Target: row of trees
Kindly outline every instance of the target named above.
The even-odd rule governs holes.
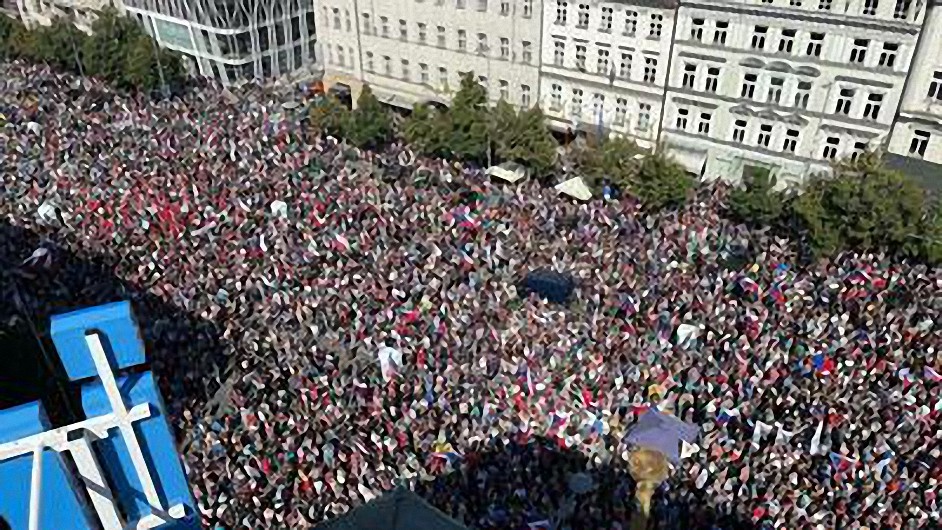
[[[799,193],[775,190],[776,182],[765,170],[748,175],[743,185],[732,192],[729,203],[730,213],[738,220],[759,227],[771,227],[780,233],[785,233],[802,242],[809,256],[821,257],[852,249],[888,251],[901,257],[912,258],[932,264],[942,264],[942,203],[901,173],[887,169],[875,152],[852,160],[847,160],[835,165],[833,175],[811,179]]]
[[[157,46],[150,36],[130,19],[109,8],[101,13],[93,24],[91,37],[78,29],[71,21],[61,18],[53,20],[51,25],[29,29],[17,21],[0,15],[0,59],[17,59],[46,64],[61,70],[102,79],[121,89],[151,91],[162,87],[161,73],[167,85],[173,87],[182,85],[186,77],[181,57],[177,54]]]
[[[482,165],[511,161],[523,164],[537,179],[549,175],[556,169],[558,144],[545,125],[546,117],[538,107],[519,110],[502,100],[493,106],[489,105],[485,88],[469,73],[462,77],[460,86],[447,110],[424,104],[417,104],[399,129],[393,127],[388,111],[375,97],[368,86],[364,87],[355,110],[350,111],[334,98],[328,97],[312,108],[310,124],[315,131],[344,138],[360,147],[376,147],[399,135],[414,149],[426,156],[453,158]],[[643,153],[632,141],[620,138],[611,138],[579,151],[574,161],[590,186],[600,188],[607,183],[634,194],[648,207],[661,208],[682,203],[695,181],[679,165],[658,154],[635,159],[632,155]]]

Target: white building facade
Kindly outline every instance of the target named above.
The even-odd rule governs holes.
[[[116,4],[110,0],[12,0],[2,4],[7,12],[15,12],[27,27],[31,27],[35,25],[49,25],[54,18],[66,18],[72,20],[76,27],[86,33],[90,33],[92,24],[96,18],[96,13],[108,7],[115,7],[121,9],[120,4]],[[15,11],[11,8],[15,6]]]
[[[157,41],[159,45],[183,54],[188,60],[187,65],[193,74],[216,78],[226,85],[254,79],[267,79],[305,71],[317,67],[317,60],[313,4],[306,0],[229,0],[220,2],[209,0],[124,0],[123,6],[131,17],[135,18]]]
[[[923,160],[937,164],[942,164],[942,1],[936,0],[928,9],[922,34],[890,141],[888,150],[892,153]]]
[[[654,148],[659,134],[658,125],[663,104],[676,11],[674,0],[618,2],[614,1],[592,2],[588,0],[549,0],[544,8],[540,102],[554,128],[565,130],[582,130],[597,134],[611,133],[633,139],[642,147]]]
[[[318,5],[317,20],[325,56],[324,85],[344,84],[351,88],[355,100],[364,81],[368,84],[380,100],[402,107],[410,107],[417,102],[448,102],[458,87],[462,73],[472,72],[486,88],[492,101],[503,99],[518,106],[529,107],[537,103],[539,92],[539,55],[542,3],[537,0],[326,0]]]
[[[668,149],[691,171],[709,178],[740,179],[743,169],[750,166],[770,168],[782,184],[802,180],[809,173],[827,171],[833,161],[882,147],[886,142],[902,93],[923,21],[924,7],[911,0],[851,0],[845,3],[822,0],[757,0],[745,2],[706,1],[686,2],[680,8],[673,52],[663,136]]]

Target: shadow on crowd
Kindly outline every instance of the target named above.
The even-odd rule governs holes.
[[[196,411],[213,402],[228,372],[221,335],[216,325],[148,292],[146,286],[134,285],[115,276],[114,267],[122,259],[114,255],[79,255],[70,251],[60,237],[12,225],[3,219],[0,223],[0,352],[0,409],[35,400],[42,400],[54,425],[62,425],[83,419],[75,404],[79,403],[78,388],[68,381],[49,334],[50,316],[97,305],[124,300],[131,302],[144,342],[149,367],[156,375],[171,416],[175,418],[184,405]]]
[[[581,451],[562,447],[547,438],[537,437],[526,444],[516,440],[509,443],[495,442],[473,453],[466,454],[457,469],[439,476],[433,481],[416,483],[414,491],[440,510],[471,529],[490,529],[537,530],[549,528],[567,528],[572,530],[633,529],[639,510],[635,495],[636,484],[623,460],[615,456],[608,465],[598,463]],[[646,530],[715,530],[756,530],[760,527],[737,515],[720,515],[708,505],[709,500],[699,495],[683,495],[687,502],[676,502],[679,489],[688,485],[672,479],[656,491]],[[667,494],[667,487],[676,490]]]

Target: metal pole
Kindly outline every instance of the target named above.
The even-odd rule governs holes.
[[[84,69],[82,64],[80,58],[77,47],[74,40],[74,34],[70,29],[69,35],[72,48],[74,56],[79,73],[81,77],[85,77],[84,73]],[[75,27],[74,18],[72,21],[74,27]]]
[[[40,521],[42,476],[42,460],[44,449],[43,445],[34,449],[33,456],[30,492],[29,517],[29,530],[40,530],[39,521]]]

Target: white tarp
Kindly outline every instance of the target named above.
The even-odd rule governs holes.
[[[555,186],[555,189],[562,193],[566,194],[578,200],[586,201],[591,199],[592,195],[591,191],[581,177],[575,177]]]
[[[526,169],[519,164],[511,162],[507,162],[502,164],[488,168],[486,172],[487,175],[503,180],[512,184],[518,182],[526,177]]]
[[[37,214],[41,220],[47,223],[53,223],[57,221],[56,210],[55,204],[48,200],[46,200],[38,207]]]
[[[384,347],[377,352],[377,356],[381,366],[381,370],[384,381],[388,382],[402,365],[402,353],[394,348]]]
[[[37,135],[41,134],[41,127],[37,122],[33,122],[32,121],[28,122],[27,127],[28,131],[32,133]]]

